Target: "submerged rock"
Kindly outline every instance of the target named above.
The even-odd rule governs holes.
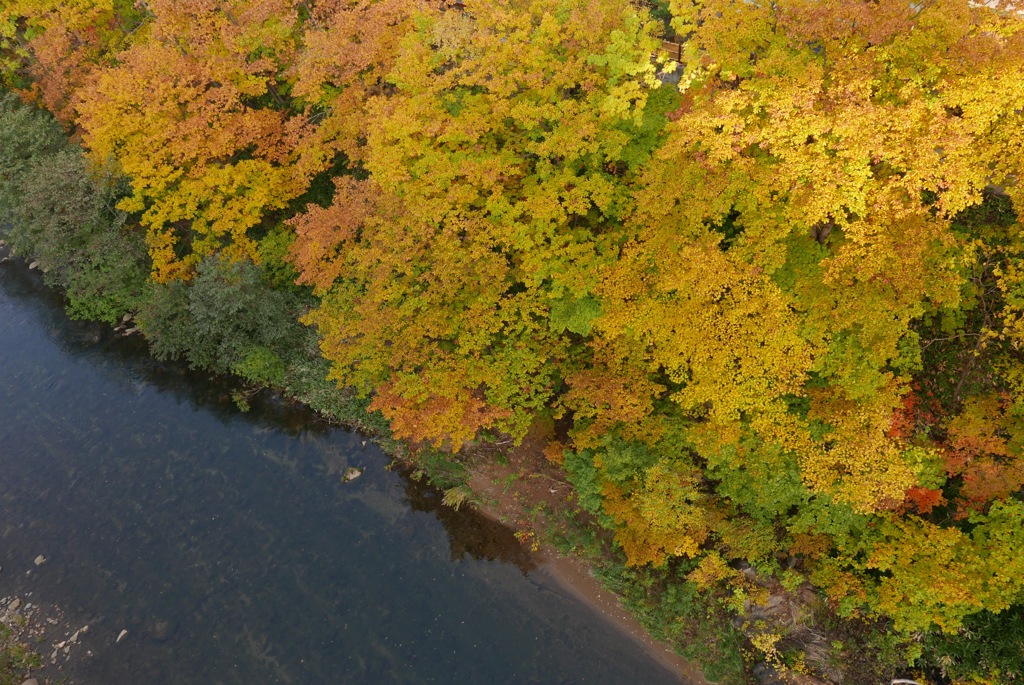
[[[154,624],[151,635],[152,634],[153,641],[160,642],[166,641],[170,636],[172,629],[172,624],[168,621],[158,621]]]

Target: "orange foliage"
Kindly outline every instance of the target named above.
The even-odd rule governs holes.
[[[627,439],[654,442],[660,437],[660,431],[649,419],[653,409],[653,401],[666,391],[664,386],[654,382],[635,365],[639,350],[631,354],[614,349],[623,347],[622,342],[616,344],[598,340],[593,343],[594,355],[591,367],[574,372],[566,378],[567,391],[560,399],[560,404],[573,411],[575,421],[581,426],[592,420],[585,430],[577,430],[574,435],[574,443],[581,448],[596,446],[600,437],[619,427]]]
[[[438,446],[444,445],[454,451],[459,451],[464,443],[474,438],[479,430],[508,415],[507,411],[487,405],[479,393],[457,386],[447,389],[437,389],[445,394],[427,394],[423,399],[412,400],[402,393],[403,383],[408,386],[410,378],[396,379],[379,387],[373,401],[369,407],[371,411],[378,410],[388,419],[395,436],[415,442],[429,441]],[[412,381],[417,387],[421,387],[420,382]]]
[[[342,151],[352,160],[362,159],[364,152],[361,143],[371,122],[366,109],[369,99],[383,92],[387,76],[398,58],[400,42],[411,27],[411,15],[418,6],[413,0],[360,0],[353,2],[331,1],[314,4],[309,24],[303,36],[303,43],[291,72],[295,80],[293,95],[317,112],[316,117],[321,119],[313,139],[316,145]]]
[[[31,90],[45,106],[67,126],[73,124],[75,102],[80,91],[98,71],[111,65],[121,50],[137,37],[145,34],[144,24],[148,17],[146,12],[124,5],[119,6],[109,0],[8,0],[0,10],[0,27],[7,21],[16,28],[13,36],[4,36],[0,29],[0,49],[6,37],[20,44],[20,59],[7,67],[22,70],[34,78]]]
[[[325,291],[345,274],[345,251],[348,243],[357,239],[363,226],[372,219],[376,220],[394,214],[396,208],[387,206],[380,189],[370,181],[358,181],[350,177],[344,177],[333,180],[336,188],[332,204],[326,208],[308,204],[305,212],[288,221],[297,234],[291,249],[290,259],[300,272],[299,283],[312,285],[319,291]]]
[[[891,423],[887,435],[894,440],[908,442],[937,423],[941,410],[931,394],[927,392],[927,399],[923,399],[915,382],[912,391],[908,392],[902,399],[902,406],[897,408],[892,414]]]
[[[992,502],[1002,499],[1019,490],[1024,484],[1024,459],[1010,444],[1008,438],[1014,428],[1009,410],[1011,403],[1009,396],[994,394],[971,399],[961,413],[948,423],[948,444],[944,451],[946,472],[951,476],[960,476],[962,484],[957,499],[958,516],[962,518],[971,511],[984,509]]]
[[[906,501],[914,506],[917,512],[921,514],[929,514],[935,507],[940,506],[946,501],[942,492],[938,490],[914,486],[906,491]]]

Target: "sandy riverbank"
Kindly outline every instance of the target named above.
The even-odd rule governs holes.
[[[554,549],[546,548],[538,553],[543,562],[536,573],[544,575],[565,592],[592,608],[641,647],[657,661],[687,685],[712,685],[701,672],[667,644],[653,638],[643,627],[633,614],[624,608],[616,595],[602,587],[582,561],[561,555]]]
[[[623,606],[617,595],[603,587],[582,559],[564,555],[550,545],[543,544],[539,532],[544,526],[545,513],[537,519],[538,506],[548,513],[575,506],[573,491],[561,468],[543,456],[550,437],[541,429],[531,431],[518,446],[507,449],[480,446],[463,462],[469,470],[468,487],[473,493],[474,511],[513,530],[526,548],[532,545],[537,563],[532,575],[553,590],[575,598],[588,606],[635,643],[686,685],[711,685],[698,668],[676,652],[670,645],[653,638],[634,615]]]

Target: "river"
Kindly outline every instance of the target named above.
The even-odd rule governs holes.
[[[0,265],[0,568],[0,597],[17,595],[44,608],[61,606],[68,626],[87,626],[64,673],[79,685],[334,684],[668,684],[680,681],[595,611],[567,594],[516,542],[508,530],[468,511],[442,508],[438,493],[387,468],[390,459],[361,435],[325,424],[306,411],[261,394],[243,414],[231,400],[229,382],[148,358],[143,340],[118,338],[105,326],[68,321],[57,297],[18,261]],[[364,469],[362,477],[344,484],[340,476],[349,465]]]

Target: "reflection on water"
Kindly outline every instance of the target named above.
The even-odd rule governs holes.
[[[673,683],[673,677],[605,622],[531,573],[532,562],[507,529],[470,514],[440,507],[438,493],[386,469],[387,457],[357,434],[327,426],[304,410],[264,395],[246,415],[233,408],[227,383],[146,357],[143,342],[115,339],[102,327],[67,321],[54,300],[22,266],[0,265],[0,567],[0,595],[31,592],[35,600],[60,604],[76,625],[90,624],[84,647],[93,653],[75,662],[72,679],[88,685],[126,684],[401,683],[629,683]],[[366,468],[360,479],[343,485],[340,475],[350,465]],[[50,560],[37,569],[32,561],[40,553]]]

